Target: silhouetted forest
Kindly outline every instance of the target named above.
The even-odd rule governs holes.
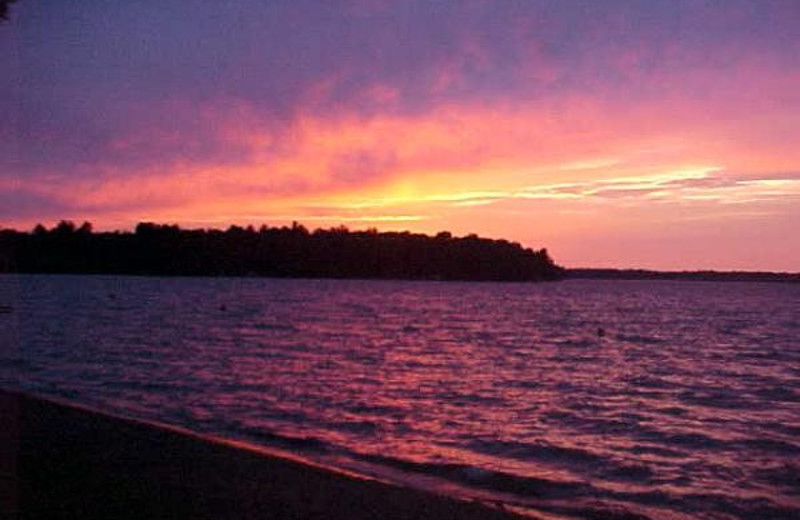
[[[231,227],[224,231],[211,229],[182,229],[177,226],[143,223],[137,225],[134,232],[94,232],[89,222],[78,227],[70,221],[62,221],[50,230],[39,224],[31,233],[0,229],[0,272],[41,273],[91,273],[155,275],[222,276],[256,276],[279,277],[500,281],[533,281],[561,279],[566,271],[554,263],[545,249],[535,251],[505,240],[491,240],[472,235],[458,238],[445,231],[434,237],[406,232],[351,231],[343,227],[311,232],[296,222],[290,227]]]

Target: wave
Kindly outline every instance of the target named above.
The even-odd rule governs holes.
[[[571,518],[589,520],[651,520],[652,517],[640,512],[633,511],[624,505],[611,502],[598,503],[597,497],[604,495],[602,491],[585,482],[577,480],[558,480],[541,477],[515,475],[507,472],[487,469],[465,464],[449,463],[416,462],[387,456],[370,454],[356,454],[356,458],[372,464],[396,469],[406,473],[418,474],[427,477],[433,477],[461,485],[467,488],[487,492],[501,502],[507,502],[536,513],[548,512],[562,518]]]
[[[332,450],[333,447],[328,443],[316,437],[310,436],[295,436],[277,433],[259,428],[246,427],[239,429],[241,433],[255,441],[265,443],[271,447],[282,448],[301,452],[324,453]]]
[[[525,461],[554,466],[577,469],[581,472],[589,471],[603,478],[613,481],[630,481],[649,482],[654,476],[652,469],[640,464],[635,464],[619,461],[611,457],[580,448],[559,446],[545,443],[530,443],[478,440],[466,443],[466,447],[476,452],[517,461]]]
[[[416,462],[387,456],[370,454],[356,454],[355,458],[408,472],[417,473],[433,476],[474,487],[505,493],[542,498],[565,498],[577,495],[584,495],[591,492],[591,485],[580,482],[559,481],[542,478],[522,477],[503,472],[488,470],[465,464]]]

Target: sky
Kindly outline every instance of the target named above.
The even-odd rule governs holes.
[[[800,271],[800,91],[800,3],[796,0],[237,0],[81,0],[19,0],[0,31],[0,227],[26,229],[67,219],[92,222],[96,229],[130,229],[139,221],[175,223],[185,227],[276,226],[298,221],[310,228],[339,226],[434,233],[440,230],[514,240],[533,248],[545,247],[559,264],[571,267],[615,267]]]

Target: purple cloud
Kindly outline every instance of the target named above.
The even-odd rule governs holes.
[[[76,4],[30,0],[19,4],[14,21],[0,30],[0,44],[12,57],[0,64],[1,123],[0,174],[102,176],[134,172],[183,161],[205,164],[241,163],[250,159],[250,150],[219,131],[244,111],[249,126],[281,135],[289,130],[299,113],[416,113],[444,103],[513,103],[523,100],[556,103],[569,91],[615,102],[653,99],[680,87],[686,70],[699,69],[724,74],[730,64],[753,54],[769,55],[788,65],[796,64],[798,11],[793,1],[730,1],[722,9],[714,2],[487,1],[330,2],[302,0],[291,2],[144,1],[111,4],[97,0]],[[373,98],[365,94],[378,87],[390,87],[397,95],[390,100]]]

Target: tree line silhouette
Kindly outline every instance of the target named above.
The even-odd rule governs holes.
[[[15,2],[17,0],[0,0],[0,22],[9,20],[8,10],[10,4]]]
[[[291,226],[258,228],[233,226],[224,231],[213,229],[182,229],[176,225],[139,223],[133,232],[95,232],[88,221],[79,226],[69,221],[62,221],[50,230],[39,223],[31,232],[0,230],[0,271],[24,273],[70,273],[209,276],[255,276],[301,278],[341,278],[496,281],[538,281],[564,278],[565,270],[553,262],[546,249],[534,250],[509,241],[481,238],[474,234],[456,238],[448,231],[432,236],[407,232],[350,231],[345,226],[311,231],[296,222]]]

